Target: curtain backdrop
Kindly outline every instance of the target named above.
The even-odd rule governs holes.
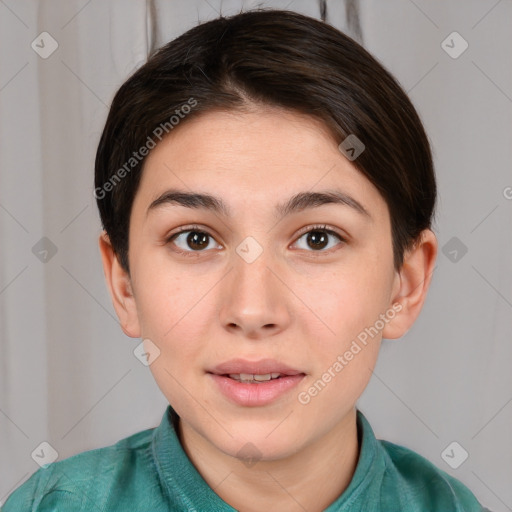
[[[0,501],[39,468],[30,455],[43,441],[50,442],[62,459],[79,452],[111,444],[135,432],[158,425],[167,403],[148,370],[132,353],[138,342],[122,334],[105,287],[97,244],[100,226],[93,195],[93,168],[96,148],[114,92],[145,59],[150,51],[202,21],[216,17],[221,9],[221,0],[133,0],[29,1],[1,0],[0,9]],[[512,510],[512,345],[510,341],[512,322],[512,70],[510,52],[512,45],[512,3],[502,0],[469,0],[430,2],[424,0],[300,1],[244,2],[222,1],[222,13],[227,15],[261,5],[294,10],[326,20],[357,39],[397,77],[420,112],[433,146],[440,194],[435,230],[440,248],[433,281],[424,309],[415,325],[401,340],[385,341],[374,375],[359,404],[379,437],[413,449],[468,485],[482,502],[496,512]],[[460,458],[463,448],[470,457],[455,470],[447,462],[446,452]]]

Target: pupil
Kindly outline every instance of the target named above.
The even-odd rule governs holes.
[[[325,232],[319,231],[311,231],[308,236],[308,243],[310,242],[317,248],[323,248],[327,245],[328,241]]]
[[[208,236],[210,236],[205,233],[197,232],[192,232],[188,235],[187,240],[187,242],[191,247],[196,246],[196,248],[202,249],[208,245]]]

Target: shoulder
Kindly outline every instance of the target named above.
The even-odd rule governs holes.
[[[152,434],[154,429],[147,429],[125,438],[112,445],[83,452],[40,468],[10,495],[0,512],[40,512],[64,510],[70,512],[97,510],[107,510],[105,507],[118,487],[123,489],[144,485],[144,480],[150,478],[153,461],[151,451]]]
[[[403,510],[434,510],[438,512],[484,512],[482,506],[468,488],[461,482],[440,469],[424,457],[405,447],[387,441],[379,440],[381,445],[385,452],[386,470],[384,475],[383,488],[384,494],[394,494],[398,492]],[[385,489],[394,489],[394,492],[385,493]]]

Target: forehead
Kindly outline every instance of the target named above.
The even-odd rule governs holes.
[[[210,112],[204,113],[179,125],[150,152],[145,162],[137,200],[145,203],[146,207],[157,199],[168,189],[199,192],[222,198],[229,210],[229,205],[265,207],[283,205],[285,200],[298,193],[337,190],[354,199],[366,209],[378,216],[387,213],[387,207],[381,195],[373,185],[339,150],[336,142],[322,122],[308,116],[278,109],[267,108],[246,112]]]

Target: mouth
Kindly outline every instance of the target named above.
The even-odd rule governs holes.
[[[237,374],[225,374],[221,376],[228,377],[239,382],[244,383],[259,384],[264,382],[268,382],[271,380],[275,380],[283,377],[287,375],[276,372],[272,373],[262,374],[263,375],[243,373]]]
[[[299,384],[306,375],[306,373],[283,364],[275,360],[267,359],[253,362],[239,359],[229,361],[207,371],[216,384],[219,391],[232,402],[244,406],[262,406],[270,403],[280,397]]]
[[[207,373],[211,373],[216,375],[227,376],[236,380],[259,382],[263,382],[273,379],[281,378],[284,376],[304,375],[306,373],[273,359],[262,359],[257,361],[253,361],[242,359],[233,359],[218,365],[211,369],[207,370]]]

